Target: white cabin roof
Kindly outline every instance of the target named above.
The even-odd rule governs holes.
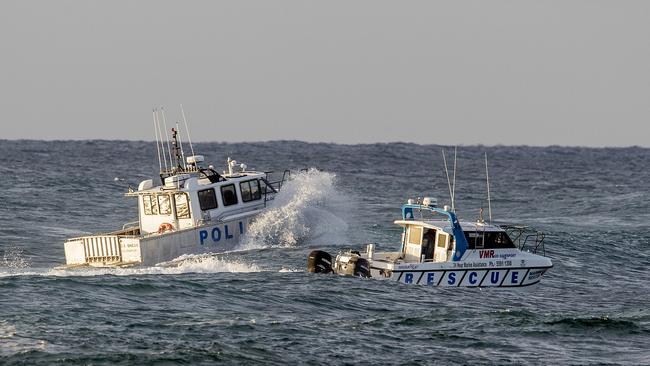
[[[394,223],[405,228],[406,225],[415,225],[427,228],[438,229],[453,235],[450,221],[446,220],[395,220]],[[489,224],[469,221],[461,221],[459,223],[463,231],[477,231],[500,232],[505,231],[498,226]]]

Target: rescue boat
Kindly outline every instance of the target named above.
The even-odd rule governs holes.
[[[449,206],[437,207],[435,198],[424,198],[421,203],[410,199],[402,208],[402,218],[393,222],[403,228],[399,250],[390,252],[375,251],[375,244],[368,244],[363,252],[349,251],[339,253],[332,262],[331,254],[318,250],[312,251],[308,258],[308,273],[330,273],[392,280],[406,284],[452,287],[521,287],[537,284],[544,273],[552,267],[552,261],[545,256],[544,233],[525,226],[497,225],[488,223],[481,219],[476,222],[459,221],[455,213]]]

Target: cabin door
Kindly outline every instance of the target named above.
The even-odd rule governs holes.
[[[406,232],[405,253],[404,259],[408,262],[420,262],[422,249],[422,242],[423,228],[420,226],[409,225]]]
[[[438,231],[437,234],[435,251],[434,258],[436,262],[444,262],[448,260],[447,254],[448,249],[450,240],[450,235],[442,231]]]
[[[430,262],[434,261],[434,253],[436,237],[436,229],[427,229],[423,236],[422,243],[422,251],[421,255],[422,255],[423,262]]]

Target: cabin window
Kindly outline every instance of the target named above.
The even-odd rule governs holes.
[[[143,207],[144,213],[147,215],[152,215],[152,207],[150,197],[149,195],[143,195],[142,197]]]
[[[167,215],[171,214],[171,206],[170,197],[167,193],[163,195],[157,195],[157,198],[159,210],[159,214],[163,215]]]
[[[189,203],[188,197],[186,193],[176,193],[175,196],[176,214],[178,219],[185,218],[190,218],[190,214]]]
[[[447,236],[441,233],[438,234],[437,242],[437,246],[441,248],[445,248],[447,243],[446,242]]]
[[[148,194],[142,196],[143,202],[143,207],[145,215],[158,215],[159,213],[158,201],[157,200],[156,195],[148,195]]]
[[[198,191],[198,196],[200,207],[202,211],[214,209],[218,207],[216,196],[214,188],[209,188],[209,189]]]
[[[251,180],[249,181],[241,182],[240,187],[242,199],[243,202],[248,202],[261,199],[260,185],[258,180]]]
[[[515,246],[505,232],[495,231],[475,231],[471,232],[464,232],[468,245],[468,249],[498,249],[515,248]]]
[[[234,184],[230,184],[221,187],[221,192],[224,206],[228,206],[233,205],[238,203],[236,192]]]
[[[409,232],[408,243],[411,244],[421,245],[422,235],[422,227],[410,226],[409,228]]]

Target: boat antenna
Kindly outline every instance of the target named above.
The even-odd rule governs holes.
[[[191,152],[194,157],[195,154],[193,148],[192,142],[191,141],[190,132],[188,126],[187,119],[186,119],[182,103],[180,106],[181,110],[182,117],[184,122],[188,137],[188,142],[190,146]]]
[[[174,151],[174,154],[176,162],[176,166],[174,169],[178,170],[176,171],[181,171],[183,168],[181,164],[182,159],[178,138],[178,131],[173,128],[171,129],[172,133],[172,143]]]
[[[487,152],[485,152],[485,163],[486,175],[487,191],[488,209],[490,224],[492,221],[491,200],[490,193],[489,173],[488,168],[488,161]]]
[[[154,131],[155,135],[156,145],[158,155],[159,165],[159,171],[162,171],[162,162],[161,157],[160,146],[158,136],[158,130],[156,120],[156,109],[155,107],[152,111],[153,117]]]
[[[456,212],[455,211],[455,192],[456,180],[457,160],[457,146],[455,146],[454,149],[454,165],[453,180],[453,184],[452,188],[453,192],[452,209],[452,211]]]
[[[165,168],[167,171],[169,168],[167,162],[165,147],[163,140],[160,122],[160,119],[159,114],[157,109],[155,115],[155,116],[158,132],[162,155]],[[162,173],[162,168],[161,171]]]
[[[172,155],[170,140],[166,123],[166,120],[164,107],[161,107],[161,111],[165,133],[165,135],[167,142],[168,152],[169,156],[170,166],[171,168],[173,166],[173,162]]]
[[[443,159],[445,170],[446,176],[447,178],[449,191],[452,205],[452,211],[454,211],[454,192],[453,192],[451,183],[449,175],[447,162],[446,159],[445,150],[443,147],[442,152]]]
[[[182,141],[179,133],[177,138],[178,140],[179,145],[181,153],[183,168],[184,169],[186,169],[187,168],[186,163],[185,154],[184,154]],[[177,120],[176,125],[176,131],[178,131],[180,132],[179,126],[179,122]]]

